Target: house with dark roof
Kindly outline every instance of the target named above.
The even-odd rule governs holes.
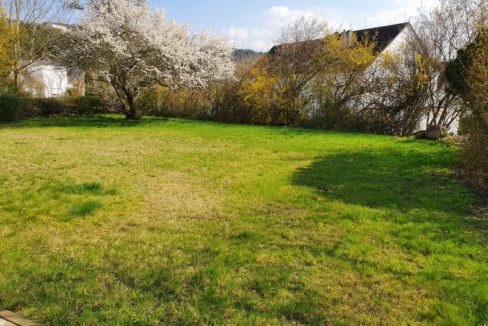
[[[375,40],[375,53],[380,54],[387,50],[399,50],[398,47],[406,41],[409,36],[417,34],[409,22],[397,24],[353,31],[351,30],[336,34],[346,40],[351,40],[353,35],[357,36],[357,40],[361,42],[364,40]],[[275,45],[268,53],[271,55],[275,55],[283,45]],[[323,42],[321,38],[313,41],[306,41],[317,43],[318,46]]]
[[[344,31],[340,33],[336,33],[337,36],[344,40],[345,43],[351,42],[354,36],[360,42],[367,40],[371,40],[375,42],[375,46],[374,51],[378,59],[364,72],[369,73],[376,70],[375,67],[382,55],[386,53],[403,55],[403,50],[409,39],[417,37],[417,34],[412,25],[408,22],[402,23],[365,29]],[[459,120],[455,120],[450,126],[445,126],[453,133],[458,133]],[[268,55],[275,56],[284,45],[276,45],[268,53]],[[419,130],[427,128],[428,124],[428,118],[426,117],[421,122],[418,127]],[[318,40],[305,41],[315,43],[319,46],[323,44],[323,39],[316,39]],[[439,82],[436,76],[436,83]]]
[[[376,44],[375,52],[380,56],[381,54],[386,52],[402,54],[402,49],[410,37],[418,37],[414,29],[410,23],[402,23],[393,25],[374,28],[355,31],[353,32],[357,36],[359,41],[366,38],[375,40]],[[440,91],[437,97],[441,98],[442,90],[446,88],[446,83],[442,75],[440,76],[434,76],[434,84],[436,84]],[[458,134],[459,130],[459,118],[457,118],[448,125],[444,126],[450,133]],[[419,130],[428,129],[428,124],[429,118],[428,115],[423,118],[418,126]]]
[[[411,24],[407,22],[408,23],[403,23],[373,28],[354,31],[353,32],[357,37],[360,42],[366,39],[375,41],[375,53],[381,53],[388,49],[393,50],[399,45],[404,43],[409,36],[416,34]],[[347,32],[351,34],[351,31]]]

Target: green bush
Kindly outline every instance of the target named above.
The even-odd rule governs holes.
[[[103,113],[104,111],[104,105],[103,101],[97,96],[87,95],[86,96],[82,96],[76,97],[74,101],[76,108],[77,114],[86,115],[98,113]]]
[[[19,94],[19,90],[15,87],[9,84],[6,84],[2,82],[0,82],[0,94],[3,95],[7,94],[10,95],[15,95]]]
[[[472,118],[466,125],[466,129],[468,130],[468,135],[466,139],[462,144],[462,170],[463,174],[468,181],[482,192],[484,193],[488,193],[488,132],[476,119]]]
[[[63,102],[58,99],[54,98],[35,98],[37,99],[33,99],[33,104],[37,109],[38,107],[40,115],[45,116],[60,115],[66,113],[66,106]]]
[[[10,122],[19,119],[22,115],[22,111],[24,104],[22,99],[16,95],[6,94],[4,95],[0,95],[0,122]]]
[[[170,91],[166,88],[161,86],[156,86],[144,90],[140,93],[136,100],[137,109],[145,115],[164,116],[168,114],[171,110],[168,103],[168,99]]]
[[[20,97],[23,103],[22,112],[22,118],[34,118],[39,116],[40,114],[40,110],[36,105],[35,107],[34,99],[27,94],[24,94]]]
[[[205,120],[211,118],[211,95],[209,89],[197,89],[185,88],[177,90],[173,90],[160,86],[156,86],[142,91],[136,100],[136,105],[139,111],[145,115],[150,115],[182,118],[191,119],[200,119]]]
[[[93,96],[68,97],[50,98],[36,98],[20,97],[16,95],[5,94],[0,96],[0,121],[11,121],[22,117],[27,118],[32,118],[38,116],[69,115],[102,113],[104,109],[103,101],[99,97]]]

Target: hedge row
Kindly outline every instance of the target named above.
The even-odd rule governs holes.
[[[0,122],[10,122],[24,118],[30,118],[38,116],[69,115],[82,115],[100,113],[105,112],[105,106],[103,102],[99,97],[93,96],[68,97],[54,98],[33,98],[25,97],[14,94],[5,94],[0,96]]]

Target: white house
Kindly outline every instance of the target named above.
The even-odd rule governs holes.
[[[377,56],[376,61],[364,73],[381,73],[380,69],[377,69],[379,63],[383,55],[387,53],[403,55],[406,46],[408,41],[417,35],[413,27],[409,22],[403,23],[353,31],[345,31],[338,36],[342,37],[346,43],[347,42],[351,41],[354,34],[358,41],[369,40],[375,40],[375,47],[374,51]],[[456,133],[458,132],[459,121],[457,120],[452,123],[449,127],[449,132]],[[419,130],[426,129],[428,124],[428,117],[425,117],[420,123],[418,127]],[[270,55],[275,55],[281,46],[279,45],[272,48],[269,52]],[[321,40],[316,40],[312,42],[321,42]]]
[[[50,98],[65,95],[70,92],[76,95],[85,95],[85,73],[77,68],[67,67],[45,60],[39,60],[27,66],[22,73],[21,77],[23,90],[32,94],[33,96]],[[57,24],[51,23],[46,23],[46,25],[52,28],[61,30],[63,32],[69,32],[70,25]]]
[[[40,61],[32,64],[23,72],[22,78],[24,91],[28,92],[37,97],[55,97],[65,95],[69,92],[71,92],[77,95],[85,95],[85,73],[79,69],[60,66],[48,61]]]
[[[382,54],[386,53],[390,53],[402,55],[407,44],[411,39],[419,37],[411,24],[407,22],[405,23],[363,30],[355,31],[356,35],[366,35],[369,37],[373,36],[373,39],[376,39],[379,46],[377,44],[378,57],[376,61],[372,66],[373,66],[380,60]],[[459,127],[459,117],[458,119],[453,120],[451,125],[445,126],[449,133],[457,134]],[[434,77],[434,85],[438,85],[438,97],[444,95],[442,90],[446,84],[441,82],[439,76]],[[429,116],[430,112],[427,116],[423,117],[418,126],[419,130],[424,130],[428,128]],[[370,67],[372,68],[374,71],[374,67]],[[374,36],[376,34],[376,38]]]

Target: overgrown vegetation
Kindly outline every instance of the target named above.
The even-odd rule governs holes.
[[[109,109],[108,105],[101,99],[95,96],[68,96],[56,98],[33,98],[26,94],[7,94],[0,95],[0,122],[11,122],[17,120],[28,118],[55,116],[89,115],[99,113],[106,113]]]
[[[151,118],[135,122],[118,117],[31,119],[0,129],[0,152],[9,154],[0,155],[0,252],[0,308],[20,311],[44,325],[71,324],[123,325],[190,324],[418,324],[482,325],[488,321],[488,254],[486,250],[486,221],[474,219],[471,210],[475,197],[455,179],[453,170],[458,154],[456,148],[414,139],[285,128],[243,126]]]
[[[465,48],[458,51],[457,58],[448,65],[448,77],[453,88],[462,99],[466,108],[465,129],[468,135],[463,147],[463,171],[469,180],[474,184],[486,192],[488,192],[488,55],[488,26],[484,26],[479,29],[476,39]]]
[[[5,95],[0,95],[0,122],[11,122],[16,120],[21,117],[23,108],[23,104],[22,100],[18,97],[14,95],[7,94]]]

